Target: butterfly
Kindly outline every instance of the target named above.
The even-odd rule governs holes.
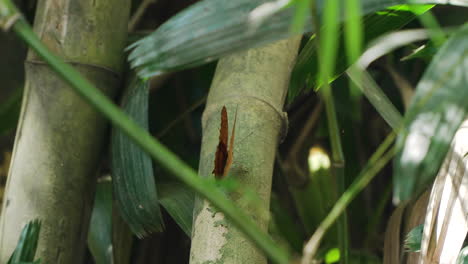
[[[214,168],[212,172],[215,176],[215,178],[219,179],[224,178],[227,174],[232,164],[233,158],[233,154],[235,133],[235,129],[237,117],[237,107],[236,110],[235,117],[232,130],[228,149],[228,120],[227,111],[224,105],[221,112],[221,120],[219,140],[215,155]]]

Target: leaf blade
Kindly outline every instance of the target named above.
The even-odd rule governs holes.
[[[142,237],[152,232],[162,231],[164,226],[158,202],[158,197],[153,172],[152,161],[148,154],[130,140],[123,132],[118,129],[114,129],[112,136],[112,166],[113,186],[117,204],[123,219],[128,223],[130,228],[135,235]],[[135,79],[130,85],[129,89],[123,99],[123,110],[134,119],[134,121],[144,128],[148,130],[148,82]]]
[[[417,87],[415,96],[405,118],[405,126],[408,130],[400,133],[397,143],[398,152],[394,166],[394,202],[406,200],[412,195],[422,190],[436,175],[450,146],[451,141],[457,129],[467,114],[468,110],[468,92],[466,88],[468,81],[467,71],[468,63],[468,24],[466,24],[455,33],[444,45],[435,56]]]

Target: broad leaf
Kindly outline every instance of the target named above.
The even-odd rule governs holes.
[[[158,201],[158,197],[153,172],[152,162],[150,156],[139,147],[119,129],[114,129],[112,136],[112,173],[115,198],[123,219],[128,223],[133,233],[138,236],[142,237],[152,232],[161,231],[163,228],[163,222]],[[124,112],[134,119],[143,128],[148,129],[148,83],[135,79],[130,85],[124,96],[122,105]]]
[[[394,201],[406,200],[414,194],[419,192],[434,179],[446,155],[456,131],[467,115],[468,107],[468,53],[468,23],[461,27],[441,48],[432,61],[418,85],[411,105],[405,117],[405,129],[400,133],[397,143],[398,153],[395,160],[394,173]]]
[[[264,0],[240,0],[236,1],[222,0],[204,0],[189,7],[170,19],[150,35],[133,44],[129,48],[134,49],[129,56],[132,68],[138,68],[138,76],[145,78],[166,72],[191,67],[212,61],[226,54],[283,39],[295,34],[290,31],[291,22],[295,14],[293,7],[281,7],[262,19],[261,23],[252,19],[251,12],[261,5],[272,1]],[[363,14],[367,14],[399,4],[405,4],[407,0],[361,0],[361,9]],[[417,4],[447,4],[447,0],[413,0]],[[315,32],[310,23],[310,15],[309,13],[303,32]],[[322,15],[323,0],[317,2],[317,13]],[[468,6],[468,1],[457,1],[450,4]],[[339,16],[341,22],[344,16]]]

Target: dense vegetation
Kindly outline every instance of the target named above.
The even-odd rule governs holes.
[[[468,5],[467,1],[415,0],[409,5],[405,0],[235,0],[167,1],[141,0],[0,0],[0,75],[3,87],[0,91],[0,175],[5,187],[0,225],[0,263],[19,263],[268,263],[466,263],[468,161],[467,120],[468,106]]]

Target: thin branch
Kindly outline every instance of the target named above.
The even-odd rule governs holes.
[[[152,4],[156,3],[157,0],[143,0],[141,4],[138,7],[134,14],[131,18],[128,25],[128,31],[130,32],[134,31],[136,27],[140,21],[144,14],[148,6],[149,6]]]

